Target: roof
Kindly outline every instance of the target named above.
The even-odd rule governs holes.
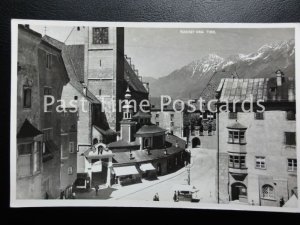
[[[110,148],[116,148],[131,147],[138,146],[140,145],[134,142],[132,143],[127,142],[123,140],[119,140],[108,144],[107,147]]]
[[[134,115],[133,114],[133,118],[151,118],[151,114],[143,112],[140,110]]]
[[[70,80],[70,84],[83,96],[91,103],[100,104],[100,102],[88,89],[86,95],[86,97],[83,91],[84,85],[79,81],[82,81],[83,72],[84,64],[84,46],[82,45],[65,45],[64,43],[46,35],[42,37],[42,39],[57,48],[62,50],[62,56],[64,63],[66,69]],[[76,57],[74,57],[74,54],[76,54]]]
[[[166,130],[158,126],[152,124],[150,125],[143,125],[136,133],[136,135],[148,134],[152,134],[157,133],[165,132]]]
[[[43,134],[43,133],[34,126],[26,119],[25,120],[19,131],[17,135],[17,138],[22,138],[35,137],[35,136]]]
[[[128,163],[147,162],[148,162],[155,159],[164,158],[169,156],[180,152],[185,151],[185,150],[186,149],[173,146],[167,148],[167,156],[165,153],[165,149],[154,149],[150,150],[150,156],[147,151],[143,150],[142,151],[138,150],[134,151],[131,151],[132,157],[132,159],[130,159],[130,152],[118,152],[114,153],[114,157],[113,157],[117,164],[118,163],[123,164]]]
[[[31,29],[30,28],[28,24],[28,28],[26,25],[20,24],[19,23],[18,28],[20,28],[38,37],[38,38],[42,38],[42,35],[39,33]]]
[[[183,148],[185,148],[186,144],[186,141],[176,136],[171,134],[167,134],[165,140],[165,141],[170,143],[174,146],[176,146],[176,142],[178,145],[178,147]]]
[[[106,130],[102,129],[99,127],[95,125],[92,126],[97,130],[97,131],[106,136],[109,136],[116,135],[116,132],[111,129],[110,128]]]
[[[236,122],[227,126],[227,128],[232,129],[238,129],[242,130],[247,129],[247,127],[243,125],[236,121]]]
[[[250,96],[253,95],[253,101],[255,102],[258,100],[264,100],[265,102],[284,101],[290,101],[294,102],[295,98],[292,100],[289,99],[289,91],[295,96],[295,81],[293,77],[284,77],[284,79],[281,86],[277,86],[276,77],[266,78],[244,79],[240,79],[230,78],[222,79],[216,92],[220,94],[220,102],[224,102],[228,101],[228,102],[248,100],[249,101],[251,100]],[[276,91],[274,92],[271,91],[272,88],[276,88]]]
[[[132,90],[138,91],[136,92],[148,93],[148,92],[144,86],[142,82],[138,77],[137,75],[133,70],[129,63],[127,61],[125,56],[124,58],[124,78],[128,84],[130,86],[134,89]]]

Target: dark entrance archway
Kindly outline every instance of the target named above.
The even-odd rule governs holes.
[[[231,199],[232,201],[236,200],[240,200],[241,197],[244,198],[248,197],[247,196],[247,189],[246,185],[242,184],[244,183],[236,182],[231,185]]]
[[[199,138],[198,137],[194,137],[192,140],[192,148],[200,147],[200,145],[201,143]]]

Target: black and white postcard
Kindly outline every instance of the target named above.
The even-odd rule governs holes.
[[[250,210],[260,211],[299,212],[297,167],[299,135],[297,135],[296,102],[300,72],[299,24],[140,23],[21,20],[12,20],[11,131],[11,207],[51,206],[98,206],[155,207]]]

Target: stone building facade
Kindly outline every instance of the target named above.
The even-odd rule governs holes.
[[[217,92],[220,98],[220,105],[224,106],[223,102],[229,101],[229,112],[220,112],[219,117],[219,139],[220,143],[219,156],[219,179],[217,183],[219,187],[220,203],[226,203],[230,201],[236,201],[243,202],[254,205],[271,206],[281,206],[282,202],[286,202],[293,194],[297,194],[297,159],[296,148],[295,85],[293,77],[286,77],[281,71],[277,71],[276,76],[269,79],[226,79],[222,80]],[[240,101],[245,100],[250,100],[251,95],[254,103],[252,112],[244,112],[240,103],[236,103],[236,111],[233,110],[233,100]],[[263,100],[260,104],[264,106],[265,110],[261,112],[261,106],[257,104],[257,100]],[[249,109],[249,103],[245,108]]]
[[[113,130],[118,131],[120,127],[119,123],[123,117],[119,106],[118,101],[122,99],[125,93],[127,86],[130,86],[133,92],[133,99],[136,99],[138,103],[143,99],[148,99],[148,91],[142,82],[137,71],[132,63],[130,58],[124,55],[124,28],[118,27],[74,27],[66,41],[65,44],[69,46],[83,46],[83,60],[82,73],[78,74],[79,80],[80,82],[85,84],[92,94],[98,98],[102,102],[107,120],[110,128]]]
[[[18,56],[18,89],[17,94],[18,98],[17,129],[17,140],[18,144],[17,157],[17,198],[58,198],[62,187],[61,184],[65,182],[65,177],[62,176],[61,165],[61,155],[64,148],[61,141],[61,115],[58,110],[59,102],[61,98],[63,87],[69,82],[69,78],[62,60],[61,50],[43,39],[41,35],[31,30],[28,25],[19,25]],[[75,124],[76,119],[67,115],[65,119],[71,120]],[[66,182],[72,184],[69,177]]]
[[[17,94],[17,158],[17,181],[16,194],[17,198],[37,199],[43,197],[42,186],[42,146],[43,136],[41,130],[42,125],[41,121],[40,94],[40,89],[38,65],[38,50],[41,39],[41,35],[25,26],[20,25],[18,28],[18,45]]]

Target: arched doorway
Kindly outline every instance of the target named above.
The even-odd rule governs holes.
[[[232,201],[237,200],[241,199],[239,198],[241,197],[246,198],[247,196],[247,189],[246,185],[242,184],[244,183],[236,182],[231,185],[231,199]]]
[[[201,143],[199,138],[198,137],[194,137],[192,140],[192,148],[200,147],[200,143]]]

